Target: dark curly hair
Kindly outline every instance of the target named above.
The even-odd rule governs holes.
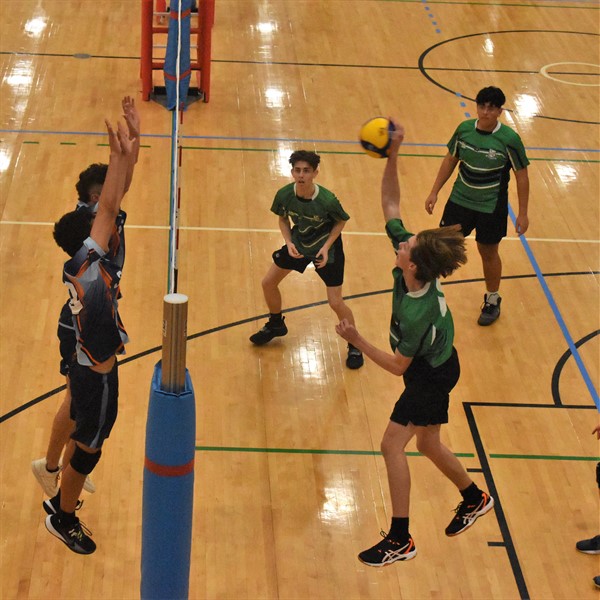
[[[54,225],[53,236],[56,242],[69,256],[73,257],[82,246],[84,241],[90,235],[92,222],[94,217],[93,213],[88,210],[78,210],[67,213]]]
[[[292,153],[289,159],[289,163],[293,166],[298,162],[303,161],[308,163],[313,169],[313,170],[317,170],[321,160],[319,155],[312,151],[299,150]]]
[[[481,105],[489,104],[498,108],[501,108],[504,104],[506,100],[505,96],[503,92],[499,87],[490,86],[480,90],[476,97],[476,104]]]
[[[96,163],[89,166],[79,174],[79,179],[75,186],[78,196],[78,200],[88,205],[90,201],[90,191],[94,185],[98,185],[102,186],[104,184],[108,168],[108,164]]]

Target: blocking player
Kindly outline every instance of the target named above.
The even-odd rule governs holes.
[[[456,510],[456,514],[444,532],[449,536],[459,535],[494,506],[493,498],[478,488],[456,457],[440,440],[441,425],[448,422],[449,394],[458,381],[460,370],[458,355],[453,345],[454,327],[438,278],[448,276],[466,261],[464,237],[457,226],[422,231],[415,235],[405,229],[400,212],[400,188],[397,171],[398,151],[404,137],[404,127],[392,119],[395,130],[391,134],[391,142],[381,187],[381,201],[387,232],[396,252],[391,325],[389,337],[392,354],[374,346],[362,336],[350,322],[342,320],[336,328],[338,334],[358,348],[375,363],[387,371],[404,378],[405,389],[396,403],[381,443],[387,471],[393,514],[389,531],[379,543],[359,554],[359,560],[370,566],[383,566],[393,562],[412,559],[418,552],[409,531],[410,472],[404,447],[416,436],[418,450],[433,462],[438,469],[455,484],[463,498]]]
[[[71,295],[70,305],[77,338],[76,359],[70,366],[71,416],[77,425],[70,438],[76,443],[71,459],[64,467],[58,494],[43,504],[48,513],[45,527],[55,536],[65,543],[71,551],[81,554],[90,554],[97,548],[87,529],[75,515],[76,505],[85,480],[99,461],[104,441],[109,435],[117,416],[118,404],[118,369],[117,354],[122,354],[128,338],[118,313],[119,286],[122,273],[122,256],[116,222],[125,189],[125,183],[133,149],[133,144],[123,123],[119,121],[116,132],[107,120],[110,154],[107,173],[94,219],[90,211],[74,211],[65,215],[54,225],[54,237],[57,243],[71,257],[64,264],[63,280]]]
[[[64,447],[63,464],[69,464],[74,448],[74,443],[68,443],[76,423],[70,418],[71,395],[69,381],[69,366],[74,360],[76,349],[76,339],[71,310],[68,300],[63,307],[59,317],[57,334],[59,339],[61,359],[60,364],[60,373],[66,377],[66,392],[65,397],[54,418],[45,457],[32,461],[31,465],[32,471],[45,493],[51,498],[57,495],[61,464],[61,456]],[[98,163],[91,165],[80,173],[76,188],[78,199],[76,210],[90,211],[93,215],[97,211],[99,199],[109,165]],[[134,167],[138,159],[140,139],[140,117],[132,97],[125,96],[122,101],[122,108],[133,146],[125,184],[125,194],[130,187],[133,176]],[[127,214],[120,209],[116,222],[120,238],[119,250],[123,255],[121,259],[124,263],[125,243],[124,226]],[[95,493],[95,486],[88,475],[83,488],[90,493]]]

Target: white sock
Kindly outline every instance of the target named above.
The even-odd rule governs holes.
[[[486,295],[486,300],[489,304],[496,305],[497,305],[499,297],[499,293],[497,292],[487,292]]]

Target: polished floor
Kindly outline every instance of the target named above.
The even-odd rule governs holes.
[[[196,465],[190,599],[595,599],[592,577],[600,574],[599,557],[576,552],[575,541],[600,534],[600,517],[595,469],[600,449],[592,430],[598,423],[600,367],[600,70],[598,4],[592,1],[458,2],[359,0],[216,0],[210,103],[196,102],[186,110],[182,128],[181,217],[178,290],[189,296],[187,363],[196,391]],[[0,421],[0,596],[4,599],[127,599],[139,597],[144,436],[151,374],[160,356],[163,298],[167,290],[172,116],[157,102],[138,102],[143,122],[142,148],[132,187],[126,199],[128,256],[123,281],[122,315],[131,338],[121,370],[120,416],[93,477],[99,491],[86,497],[81,517],[92,531],[99,550],[89,558],[72,554],[44,529],[41,491],[28,465],[44,453],[53,416],[63,397],[64,379],[59,375],[56,321],[66,293],[60,279],[63,256],[50,236],[53,222],[74,205],[76,175],[90,163],[108,160],[103,118],[117,119],[124,94],[140,98],[140,9],[132,0],[1,0],[0,5]],[[475,113],[474,96],[485,85],[501,86],[508,98],[502,121],[520,132],[530,158],[530,230],[518,239],[511,224],[503,245],[502,317],[489,329],[475,323],[485,289],[474,239],[468,241],[469,262],[446,282],[445,292],[454,317],[463,370],[442,436],[477,481],[496,497],[496,509],[463,535],[448,539],[443,532],[459,499],[455,488],[410,444],[412,479],[411,530],[420,553],[414,560],[375,570],[355,559],[389,527],[391,507],[379,442],[403,383],[369,361],[356,373],[345,368],[345,344],[337,337],[321,280],[311,269],[282,283],[289,335],[257,349],[247,339],[264,321],[265,308],[260,282],[282,237],[270,208],[275,191],[289,181],[288,155],[299,147],[315,150],[323,156],[318,182],[334,191],[351,217],[343,233],[347,259],[344,294],[364,335],[386,348],[394,254],[386,238],[378,201],[383,162],[366,156],[356,142],[359,125],[372,116],[393,114],[408,130],[400,161],[404,221],[414,230],[437,225],[442,206],[430,217],[423,207],[455,126]],[[511,208],[516,211],[516,190],[511,182]]]

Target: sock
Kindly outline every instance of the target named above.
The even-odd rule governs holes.
[[[60,466],[58,466],[54,469],[49,469],[46,462],[46,466],[45,467],[47,472],[51,473],[55,473],[60,470]]]
[[[478,500],[481,496],[482,492],[473,481],[467,488],[463,490],[459,490],[462,496],[465,501],[474,500]]]
[[[71,513],[68,513],[60,509],[58,513],[59,519],[62,524],[68,526],[76,523],[77,519],[75,515],[75,512]]]
[[[393,538],[402,542],[408,541],[409,535],[409,518],[397,517],[392,517],[391,525],[389,531],[388,536]]]
[[[487,292],[486,295],[486,302],[493,305],[498,305],[499,294],[496,290],[496,292]]]
[[[269,321],[274,324],[280,324],[283,320],[282,314],[281,312],[279,313],[269,313]]]

